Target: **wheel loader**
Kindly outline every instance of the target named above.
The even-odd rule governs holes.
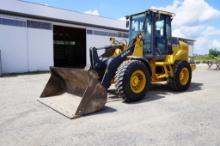
[[[78,69],[68,68],[52,67],[50,68],[51,76],[46,86],[38,100],[49,107],[71,119],[76,118],[99,111],[104,108],[107,101],[107,92],[111,84],[115,84],[116,92],[118,96],[122,98],[124,102],[134,102],[140,100],[145,97],[149,88],[150,84],[158,83],[166,80],[168,85],[172,90],[181,92],[187,90],[191,84],[192,71],[196,68],[195,64],[190,64],[188,60],[189,56],[189,47],[187,40],[178,38],[172,37],[171,32],[171,22],[175,14],[168,12],[154,9],[150,9],[143,12],[127,16],[127,27],[129,27],[129,43],[123,42],[119,42],[113,38],[111,38],[112,44],[109,46],[98,48],[94,47],[90,49],[90,59],[91,67],[84,69]],[[104,50],[103,54],[99,55],[99,50]]]

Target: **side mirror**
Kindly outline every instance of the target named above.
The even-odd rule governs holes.
[[[130,26],[129,21],[127,18],[126,23],[126,28],[129,28],[129,24]]]

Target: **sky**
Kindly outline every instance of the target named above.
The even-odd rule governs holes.
[[[191,39],[196,40],[194,47],[194,54],[207,54],[210,48],[216,48],[220,51],[220,0],[119,0],[58,0],[25,0],[27,1],[34,2],[65,9],[77,11],[85,13],[107,17],[123,21],[123,16],[134,13],[138,12],[143,11],[150,8],[155,8],[165,10],[176,13],[172,23],[173,29],[173,36],[182,37]]]

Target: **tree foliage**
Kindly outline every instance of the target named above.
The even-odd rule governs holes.
[[[209,52],[209,56],[212,57],[216,57],[220,56],[220,51],[219,51],[216,49],[210,49]]]

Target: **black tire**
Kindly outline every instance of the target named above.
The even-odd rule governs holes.
[[[142,62],[138,60],[129,60],[124,62],[119,66],[119,67],[116,73],[115,78],[116,93],[117,93],[119,97],[122,97],[124,102],[132,102],[140,100],[145,96],[147,91],[149,88],[151,79],[150,76],[149,71],[146,65]],[[144,73],[146,80],[145,86],[143,90],[139,93],[137,93],[133,92],[130,86],[130,79],[133,73],[138,70],[140,70]]]
[[[171,90],[178,91],[184,91],[188,89],[191,83],[192,73],[191,67],[189,63],[185,61],[179,61],[175,63],[173,68],[174,72],[174,77],[169,79],[168,82],[168,86],[169,86]],[[182,85],[180,79],[179,80],[180,75],[180,71],[181,72],[183,68],[186,68],[187,69],[189,73],[189,77],[187,83],[184,85]]]

